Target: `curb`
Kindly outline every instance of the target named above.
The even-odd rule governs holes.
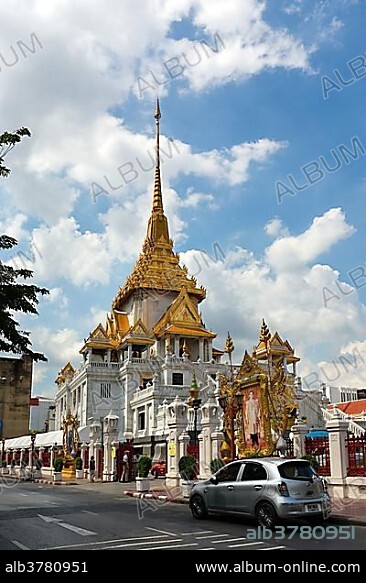
[[[184,498],[171,498],[166,495],[162,495],[149,492],[150,493],[141,493],[127,490],[122,493],[126,496],[137,498],[151,499],[155,499],[164,502],[176,503],[181,504],[188,504],[190,499]]]
[[[36,479],[35,478],[34,483],[44,484],[55,485],[77,485],[77,482],[70,482],[54,481],[48,480]]]

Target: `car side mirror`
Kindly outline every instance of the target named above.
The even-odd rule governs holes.
[[[214,475],[210,478],[210,482],[215,485],[218,483],[217,477]]]

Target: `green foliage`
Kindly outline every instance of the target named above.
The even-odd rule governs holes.
[[[138,476],[144,478],[148,477],[148,475],[152,465],[152,461],[150,457],[146,456],[141,456],[138,461]]]
[[[193,480],[196,476],[196,461],[194,456],[189,455],[185,456],[182,456],[179,461],[178,467],[181,478],[188,481]]]
[[[312,455],[305,455],[300,458],[309,461],[311,465],[316,472],[319,467],[319,463],[316,458]]]
[[[4,352],[27,355],[36,361],[47,361],[46,357],[40,353],[36,353],[31,350],[31,343],[28,332],[19,329],[19,324],[14,318],[14,313],[18,312],[23,313],[38,314],[36,307],[39,302],[38,294],[45,295],[49,293],[47,289],[25,283],[23,282],[28,279],[33,277],[33,271],[26,269],[17,269],[0,261],[0,351]],[[27,128],[21,128],[12,133],[6,131],[0,135],[0,177],[7,177],[11,170],[4,164],[4,158],[24,136],[32,136]],[[17,241],[13,238],[6,235],[0,235],[0,250],[8,250],[17,245]],[[19,279],[24,280],[19,283]]]
[[[61,472],[63,468],[64,462],[63,458],[57,457],[56,459],[55,457],[53,464],[55,472]]]
[[[215,459],[210,462],[210,469],[212,474],[216,473],[219,469],[223,467],[225,464],[222,459],[215,458]]]
[[[76,459],[75,457],[75,466],[76,470],[82,470],[83,468],[83,461],[81,457],[77,457]]]
[[[31,137],[31,134],[28,128],[23,127],[13,132],[5,132],[0,135],[0,177],[6,177],[10,174],[11,170],[4,165],[4,159],[7,154],[14,148],[17,143],[21,142],[22,138],[25,136]]]

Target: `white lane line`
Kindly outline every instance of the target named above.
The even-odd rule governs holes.
[[[261,541],[258,542],[244,543],[232,545],[228,545],[229,548],[233,548],[247,546],[261,545],[265,544]]]
[[[84,547],[101,545],[132,541],[141,540],[161,539],[163,537],[160,535],[149,535],[151,536],[132,537],[134,538],[117,539],[98,541],[68,545],[65,545],[53,547],[48,547],[45,549],[39,549],[42,550],[52,550],[69,549],[75,547]]]
[[[11,542],[16,546],[21,549],[24,550],[30,550],[30,548],[28,548],[28,547],[24,545],[20,542],[16,540],[12,540]]]
[[[82,536],[88,536],[95,535],[98,533],[70,524],[65,522],[61,519],[56,517],[46,516],[38,514],[37,516],[45,522],[48,523],[53,523],[64,528],[74,532]]]
[[[198,540],[210,538],[217,538],[229,536],[229,535],[225,533],[226,534],[216,534],[212,535],[198,536],[195,538]]]
[[[177,548],[187,547],[198,546],[198,543],[185,543],[187,544],[175,545],[170,545],[157,547],[153,547],[149,549],[138,549],[141,550],[156,550],[173,548]]]
[[[234,542],[247,540],[247,538],[245,537],[242,537],[238,538],[229,539],[217,540],[213,540],[212,543],[215,544],[225,543],[230,542]]]
[[[21,493],[20,492],[20,496],[27,497],[28,495],[29,494]]]
[[[208,534],[214,532],[210,530],[205,530],[207,531],[199,531],[191,532],[181,533],[180,532],[181,536],[199,535]]]
[[[78,534],[82,536],[89,536],[96,535],[97,533],[71,524],[64,522],[59,522],[58,525],[62,527]]]
[[[163,534],[171,536],[177,536],[178,533],[173,533],[166,531],[161,530],[151,527],[145,527],[146,529],[157,532]]]
[[[95,516],[99,516],[97,515],[99,514],[91,511],[85,510],[81,510],[82,513],[84,513]]]
[[[215,550],[215,548],[213,547],[209,547],[200,549],[198,550]]]
[[[284,549],[287,547],[283,546],[274,546],[276,547],[271,547],[260,549],[258,550],[262,551],[265,551],[279,549]]]
[[[181,539],[166,539],[164,540],[159,540],[140,542],[136,542],[124,544],[120,544],[106,547],[104,547],[104,550],[114,549],[121,548],[136,546],[141,546],[141,544],[149,545],[152,544],[162,544],[174,542],[180,542],[183,540]],[[181,545],[177,545],[175,546],[179,546]],[[198,543],[193,543],[196,544]]]

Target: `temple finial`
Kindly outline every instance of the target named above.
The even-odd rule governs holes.
[[[153,207],[153,211],[163,211],[163,207],[161,187],[160,164],[160,127],[159,123],[161,116],[160,106],[159,102],[159,98],[157,98],[155,115],[154,115],[156,122],[156,154],[155,169],[154,184]]]
[[[264,319],[262,319],[262,325],[260,331],[260,341],[265,343],[267,345],[271,337],[271,334],[267,325],[266,324]]]

